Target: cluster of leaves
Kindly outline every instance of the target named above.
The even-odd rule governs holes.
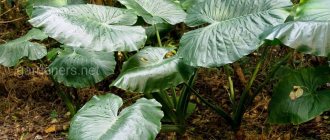
[[[140,99],[133,105],[124,109],[118,116],[118,111],[122,104],[122,99],[112,94],[96,96],[81,109],[72,120],[69,136],[70,139],[130,139],[139,137],[143,139],[154,139],[161,128],[161,119],[170,118],[172,123],[181,125],[185,123],[181,121],[187,116],[190,92],[195,92],[191,87],[198,67],[220,67],[234,62],[256,50],[263,44],[272,43],[281,43],[304,53],[327,57],[330,53],[329,33],[330,11],[326,6],[330,4],[329,0],[304,0],[296,8],[292,8],[292,3],[288,0],[256,0],[252,1],[240,0],[148,0],[118,0],[127,8],[122,8],[85,4],[83,0],[77,1],[57,0],[53,1],[43,0],[28,0],[27,13],[32,18],[28,21],[35,27],[26,35],[21,38],[0,45],[0,64],[10,67],[16,65],[22,57],[27,57],[31,60],[40,59],[47,55],[47,49],[41,44],[30,40],[41,40],[51,37],[64,45],[49,52],[53,62],[49,67],[49,72],[55,81],[70,87],[81,88],[92,86],[114,73],[116,65],[115,54],[119,52],[138,52],[126,60],[117,79],[110,85],[129,91],[143,93],[147,96],[151,93],[154,99]],[[321,67],[297,70],[284,69],[286,74],[281,77],[275,89],[270,105],[269,122],[274,123],[288,123],[299,124],[305,122],[330,109],[329,98],[329,90],[318,88],[330,81],[329,67]],[[175,25],[182,22],[197,29],[187,32],[181,37],[178,53],[170,58],[165,55],[174,50],[162,45],[158,29],[159,25]],[[159,43],[158,47],[145,47],[148,33],[151,27],[143,27],[137,23],[138,16],[142,17],[146,24],[153,26]],[[235,110],[233,119],[221,111],[218,111],[235,126],[240,123],[246,101],[243,94],[240,103]],[[175,89],[170,100],[167,89],[174,87],[182,83],[186,85],[177,99]],[[139,129],[142,125],[143,129]]]

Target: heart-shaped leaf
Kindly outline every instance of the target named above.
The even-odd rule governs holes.
[[[330,7],[329,9],[330,1],[328,0],[307,0],[302,3],[297,9],[297,14],[294,21],[279,25],[275,27],[271,30],[265,33],[262,38],[270,40],[274,40],[277,39],[287,46],[288,46],[302,52],[319,56],[330,56]]]
[[[76,140],[119,140],[146,139],[148,140],[155,139],[160,130],[161,126],[161,122],[160,121],[164,115],[161,109],[161,104],[154,99],[148,100],[144,98],[140,99],[134,104],[124,109],[118,114],[118,110],[124,104],[121,98],[113,94],[105,94],[107,95],[95,96],[81,108],[78,112],[74,117],[71,122],[69,133],[69,139]]]
[[[322,88],[323,85],[330,82],[330,67],[319,67],[317,68],[310,68],[298,70],[284,70],[285,75],[282,77],[277,85],[274,89],[274,93],[270,102],[269,107],[270,110],[269,115],[269,122],[272,123],[282,124],[285,123],[300,124],[308,121],[321,114],[325,111],[330,110],[330,89]]]
[[[168,58],[169,59],[164,59],[166,53],[171,50],[164,48],[151,47],[147,47],[139,52],[135,55],[125,62],[123,67],[122,72],[117,79],[113,82],[111,86],[116,86],[116,87],[135,92],[148,93],[154,92],[158,92],[165,89],[176,86],[181,83],[188,80],[193,73],[194,69],[191,67],[184,64],[181,60],[176,57]]]
[[[131,9],[135,11],[138,15],[143,17],[144,20],[148,23],[154,25],[152,24],[164,23],[166,22],[173,25],[184,21],[186,14],[182,8],[177,4],[171,0],[118,0],[129,9]]]
[[[108,76],[114,73],[116,63],[114,55],[112,52],[99,52],[91,51],[80,48],[73,48],[65,47],[65,49],[61,51],[57,57],[49,67],[49,71],[50,73],[56,81],[70,87],[81,88],[91,86],[101,81]]]
[[[185,33],[180,42],[181,46],[179,50],[178,55],[184,59],[184,62],[192,66],[211,67],[217,67],[234,62],[255,50],[260,46],[262,41],[259,39],[259,35],[267,29],[277,25],[283,23],[289,14],[283,8],[291,5],[290,0],[221,0],[204,0],[204,1],[197,3],[188,10],[188,15],[186,21],[188,25],[193,27],[206,24],[210,24],[208,26]]]
[[[56,7],[40,6],[35,9],[31,20],[29,21],[33,26],[42,28],[47,35],[66,45],[76,47],[80,47],[96,51],[106,51],[110,52],[115,51],[134,51],[145,45],[146,37],[144,28],[137,26],[128,26],[134,24],[137,19],[136,15],[128,10],[118,8],[94,5],[87,5],[73,5],[62,7]]]
[[[9,67],[14,66],[18,63],[21,58],[26,57],[31,60],[37,60],[42,58],[47,55],[47,50],[45,46],[41,44],[34,42],[29,41],[32,40],[43,40],[47,38],[49,36],[47,36],[41,31],[37,29],[31,29],[27,34],[17,39],[10,41],[5,44],[1,44],[0,47],[0,64]]]
[[[62,6],[74,4],[82,4],[86,3],[86,0],[29,0],[26,2],[28,2],[26,7],[26,11],[29,16],[33,15],[32,14],[33,8],[35,6],[42,6],[40,5],[47,6]]]

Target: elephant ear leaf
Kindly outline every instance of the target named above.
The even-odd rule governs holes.
[[[49,67],[49,72],[56,81],[70,87],[81,88],[88,87],[93,85],[101,81],[108,76],[114,73],[116,63],[114,55],[112,52],[97,52],[84,49],[80,48],[71,48],[66,46],[64,50],[58,52],[58,56],[56,58]]]
[[[142,16],[145,21],[150,24],[166,23],[166,22],[173,25],[184,21],[186,15],[185,11],[181,8],[179,4],[176,3],[171,0],[119,0],[119,2],[126,6],[128,9],[132,9],[133,10],[140,16]]]
[[[165,48],[151,47],[147,47],[136,54],[129,59],[124,63],[123,67],[122,72],[117,79],[113,82],[111,86],[113,86],[134,92],[147,93],[155,92],[176,86],[181,83],[188,80],[193,73],[194,69],[191,67],[183,63],[179,58],[175,57],[164,59],[166,53],[171,50]]]
[[[201,25],[208,25],[208,26],[194,30],[184,34],[180,41],[181,46],[179,50],[178,55],[183,58],[184,62],[192,66],[209,67],[217,67],[234,62],[255,50],[260,46],[263,41],[259,39],[259,35],[267,29],[280,24],[283,23],[290,13],[283,9],[293,4],[288,0],[243,0],[206,0],[195,3],[188,11],[186,22],[189,26],[194,27]]]
[[[126,9],[88,4],[86,5],[72,5],[61,7],[54,7],[44,6],[36,7],[32,16],[32,19],[28,21],[35,27],[40,27],[47,35],[66,45],[74,47],[79,47],[96,51],[105,51],[109,52],[118,51],[133,51],[137,50],[144,45],[147,37],[146,36],[144,28],[139,26],[131,26],[137,21],[137,16],[133,13]]]
[[[28,0],[27,6],[26,7],[26,11],[29,16],[33,15],[32,14],[33,8],[35,6],[62,6],[74,4],[85,4],[86,2],[86,0]]]
[[[119,109],[124,104],[121,98],[113,94],[107,94],[105,95],[95,96],[81,108],[78,112],[73,118],[71,122],[69,133],[69,139],[78,140],[116,140],[149,139],[155,139],[160,130],[161,126],[161,120],[164,115],[161,109],[161,104],[154,99],[148,100],[144,98],[137,100],[137,102],[130,106],[125,108],[118,114]]]
[[[299,51],[307,54],[311,54],[319,56],[330,56],[330,8],[329,10],[330,0],[305,0],[298,6],[296,15],[294,21],[288,22],[284,24],[279,25],[268,31],[264,33],[262,39],[273,40],[279,40],[285,45],[298,50]]]
[[[15,66],[19,61],[21,58],[26,57],[31,60],[37,60],[42,58],[47,55],[47,50],[45,46],[41,44],[35,42],[31,42],[31,40],[43,40],[49,37],[45,35],[41,30],[35,28],[30,30],[27,34],[17,39],[10,41],[5,44],[1,44],[0,47],[0,64],[9,67]]]
[[[312,119],[326,111],[330,110],[330,89],[323,86],[330,82],[330,67],[318,67],[316,68],[309,68],[297,70],[293,70],[289,69],[284,71],[286,74],[280,78],[279,82],[274,89],[274,93],[270,102],[269,107],[269,122],[279,124],[287,124],[291,123],[297,125],[308,121]]]

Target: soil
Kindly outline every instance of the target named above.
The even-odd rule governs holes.
[[[0,67],[0,74],[0,139],[8,140],[25,139],[66,139],[68,132],[67,132],[69,125],[70,115],[64,103],[53,90],[53,84],[47,76],[29,75],[24,78],[20,75],[16,75],[16,69],[11,69]],[[262,139],[290,140],[288,139],[330,139],[330,126],[329,113],[326,113],[309,122],[299,126],[287,125],[271,125],[267,123],[267,107],[270,100],[269,91],[265,89],[255,100],[253,104],[244,115],[244,119],[241,130],[241,137],[247,140]],[[199,101],[196,97],[192,96],[191,100],[197,104],[197,109],[188,120],[187,129],[184,139],[208,139],[212,140],[223,139],[238,139],[230,130],[230,126],[219,116],[213,111]],[[211,70],[201,69],[195,87],[205,98],[211,99],[228,111],[230,111],[229,105],[232,103],[228,100],[227,91],[225,85],[227,85],[226,76],[221,70],[215,69]],[[107,93],[94,88],[77,90],[81,105],[94,95]],[[112,91],[125,99],[132,99],[133,103],[135,95],[112,89]],[[175,139],[171,133],[161,133],[157,139]],[[234,77],[234,82],[239,80]],[[238,88],[235,93],[240,93]]]
[[[26,140],[46,140],[67,139],[68,131],[70,120],[70,114],[61,98],[57,95],[57,91],[61,90],[67,93],[70,89],[63,87],[59,88],[55,88],[54,84],[45,71],[38,69],[49,63],[47,60],[41,60],[44,64],[40,65],[39,61],[35,62],[29,61],[24,61],[18,67],[10,68],[0,67],[0,140],[15,140],[19,139]],[[330,139],[330,113],[327,112],[313,120],[298,126],[290,125],[271,125],[267,123],[268,107],[272,91],[272,85],[267,85],[255,99],[252,105],[245,114],[239,137],[232,132],[230,127],[223,119],[194,96],[191,97],[192,102],[196,103],[197,107],[194,113],[188,118],[187,129],[183,139],[194,140],[211,139],[209,140],[226,139],[244,139],[249,140],[262,139],[286,140],[295,139]],[[203,97],[212,100],[227,111],[231,111],[230,106],[231,102],[228,98],[228,83],[227,78],[222,69],[200,69],[194,88],[200,92]],[[4,24],[0,24],[0,44],[4,43],[9,40],[14,39],[26,33],[31,27],[26,22],[27,17],[22,10],[17,10],[14,17],[0,15],[0,21],[8,21],[19,18],[23,20]],[[78,104],[82,105],[94,95],[104,94],[110,92],[114,93],[120,96],[129,103],[134,101],[139,95],[132,93],[126,93],[118,89],[109,89],[108,86],[114,77],[110,77],[94,87],[77,90],[74,101]],[[233,69],[233,79],[235,87],[235,92],[238,98],[244,86],[244,78],[248,79],[255,66],[259,54],[256,50],[256,52],[242,59],[238,64],[243,69],[244,77],[237,75]],[[271,61],[286,53],[282,52],[283,48],[273,48],[273,53],[268,60],[255,84],[257,85],[262,82],[267,71],[267,67],[274,62]],[[297,53],[297,61],[304,58],[304,65],[310,65],[315,64],[315,58],[310,56],[301,57]],[[174,139],[173,133],[161,133],[157,139]],[[48,40],[42,43],[47,44],[49,50],[54,45],[54,41]],[[25,68],[34,69],[34,73],[24,73]]]

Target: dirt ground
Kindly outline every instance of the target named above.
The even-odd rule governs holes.
[[[20,139],[25,140],[36,139],[66,139],[70,119],[70,115],[63,102],[54,91],[53,84],[46,75],[39,74],[21,76],[23,74],[17,74],[17,69],[10,69],[1,67],[0,72],[0,140],[15,140]],[[270,100],[268,93],[264,90],[256,99],[252,106],[244,116],[242,127],[243,138],[248,140],[263,139],[285,140],[294,139],[330,139],[330,125],[329,112],[309,122],[299,126],[285,125],[271,125],[267,123],[267,107]],[[187,131],[185,135],[185,139],[197,140],[208,139],[212,140],[225,139],[236,139],[225,121],[214,112],[200,102],[196,97],[192,96],[192,101],[198,104],[197,109],[189,119]],[[225,75],[219,70],[214,69],[212,70],[201,70],[195,87],[205,98],[212,99],[227,110],[230,110],[229,106],[230,102],[227,96]],[[86,101],[95,94],[102,94],[106,92],[100,91],[94,88],[82,89],[77,91],[82,105]],[[134,94],[126,94],[118,90],[111,90],[126,99],[134,98]],[[170,133],[165,134],[161,133],[158,139],[174,139]]]
[[[57,89],[44,70],[36,70],[41,67],[38,62],[42,62],[47,66],[47,60],[40,60],[42,61],[21,63],[19,67],[9,69],[9,68],[0,67],[0,140],[46,140],[67,139],[70,116],[64,102],[59,97],[55,91],[62,90],[65,92],[70,89],[64,88]],[[313,120],[299,126],[287,125],[271,125],[267,123],[268,104],[270,100],[272,86],[268,85],[256,98],[251,106],[245,114],[241,129],[242,137],[247,140],[261,140],[272,139],[276,140],[305,139],[330,139],[330,113],[327,112]],[[188,120],[187,129],[184,139],[193,140],[198,140],[207,139],[211,140],[226,139],[236,139],[230,129],[229,125],[219,116],[213,111],[199,101],[196,97],[192,96],[191,101],[197,103],[197,109]],[[227,78],[222,70],[215,69],[209,70],[203,69],[199,71],[197,80],[194,88],[200,92],[206,99],[211,99],[228,111],[230,111],[230,102],[228,98],[227,83]],[[0,44],[4,43],[9,40],[14,39],[26,33],[31,26],[26,22],[27,18],[23,11],[18,10],[14,17],[7,16],[10,12],[5,15],[0,15],[0,21],[9,21],[15,19],[21,19],[16,22],[0,24]],[[75,100],[78,104],[82,105],[94,95],[110,92],[117,94],[126,100],[134,101],[138,95],[131,93],[126,93],[117,89],[109,89],[108,86],[111,82],[112,76],[110,78],[91,88],[77,90],[77,95]],[[248,57],[244,58],[239,62],[247,78],[253,70],[258,53],[254,53]],[[239,94],[243,86],[239,77],[234,74],[233,79],[235,87],[235,93]],[[174,139],[172,133],[161,133],[157,139]],[[255,84],[261,83],[267,68],[263,68],[261,73]],[[26,68],[34,69],[34,73],[23,73]],[[306,59],[306,64],[313,64],[313,57]],[[49,40],[44,42],[49,47],[54,41]],[[281,54],[278,49],[274,49],[274,54]],[[269,62],[266,66],[273,62]]]

